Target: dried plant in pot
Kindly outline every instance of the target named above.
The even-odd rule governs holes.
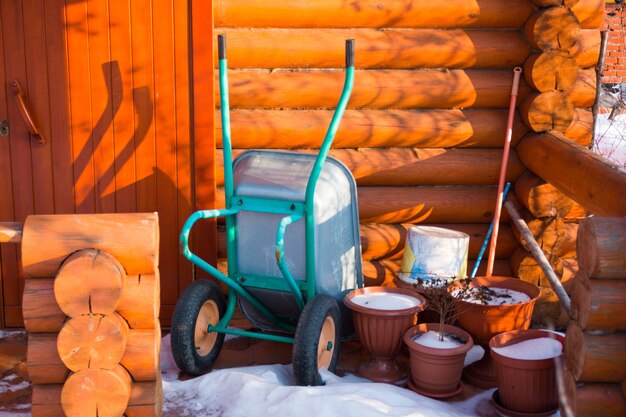
[[[351,310],[357,337],[372,356],[371,361],[360,364],[356,371],[359,375],[372,381],[403,385],[408,375],[396,364],[395,359],[402,345],[402,336],[407,329],[417,322],[416,315],[423,310],[426,302],[423,296],[404,289],[384,287],[367,287],[351,291],[344,298],[344,304]]]
[[[408,385],[410,389],[420,394],[435,398],[447,398],[458,394],[463,390],[460,381],[466,355],[473,345],[472,337],[465,331],[448,323],[453,320],[458,311],[454,307],[454,301],[450,293],[450,283],[453,279],[438,278],[419,282],[420,291],[427,299],[429,308],[438,314],[439,319],[438,323],[422,323],[411,328],[404,334],[404,341],[410,351],[410,361],[411,377]],[[463,283],[453,283],[454,288],[461,288]]]
[[[455,295],[455,305],[458,310],[458,325],[469,333],[477,344],[481,345],[486,350],[482,359],[465,368],[463,372],[463,379],[473,385],[484,388],[491,388],[497,385],[495,369],[489,351],[488,344],[491,338],[500,333],[515,330],[521,330],[529,328],[535,303],[540,294],[539,287],[515,278],[507,277],[493,276],[489,277],[477,277],[472,279],[469,288]]]
[[[498,390],[494,392],[493,399],[496,407],[501,413],[512,417],[523,416],[546,416],[554,414],[558,407],[558,397],[557,374],[562,372],[562,354],[564,349],[565,339],[562,335],[550,331],[533,329],[512,331],[499,334],[490,340],[489,345],[496,370]]]

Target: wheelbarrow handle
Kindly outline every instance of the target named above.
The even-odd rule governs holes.
[[[346,68],[349,68],[354,67],[354,58],[355,40],[353,39],[348,39],[345,44],[346,52],[345,51]]]

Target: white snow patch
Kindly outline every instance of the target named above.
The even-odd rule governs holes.
[[[420,304],[420,300],[414,297],[402,294],[383,292],[376,293],[367,293],[354,296],[351,301],[358,305],[363,307],[381,310],[402,310],[418,306]]]
[[[461,342],[451,337],[447,334],[444,334],[443,341],[440,341],[439,338],[440,332],[431,330],[427,332],[419,334],[413,337],[415,343],[428,347],[444,349],[454,348],[464,345]]]
[[[531,339],[517,343],[502,347],[495,347],[491,349],[499,354],[510,358],[524,360],[538,360],[554,358],[560,356],[562,353],[563,347],[561,343],[553,338],[545,337],[541,338]]]
[[[233,417],[259,415],[277,415],[295,417],[315,416],[320,417],[365,417],[472,416],[476,416],[476,407],[479,402],[490,399],[492,389],[463,402],[455,403],[445,403],[425,397],[403,388],[388,384],[370,383],[352,376],[341,378],[329,372],[322,372],[326,385],[319,387],[294,387],[291,365],[266,365],[214,371],[206,375],[188,381],[164,381],[164,415],[173,410],[183,416],[212,416]]]
[[[619,114],[612,120],[608,120],[609,113],[597,115],[594,137],[594,144],[592,150],[608,159],[613,161],[626,168],[626,114]]]
[[[6,330],[0,330],[0,339],[10,337],[16,335],[25,333],[25,331],[23,330],[8,331]]]
[[[469,293],[467,297],[462,297],[463,301],[475,304],[492,305],[517,304],[530,301],[530,297],[525,293],[509,289],[493,287],[479,287],[469,289]],[[462,290],[456,290],[452,292],[452,297],[458,297]],[[488,296],[484,297],[485,291],[488,291]]]

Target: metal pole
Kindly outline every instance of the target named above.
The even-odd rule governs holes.
[[[507,128],[504,146],[496,203],[493,221],[493,231],[489,253],[486,275],[488,277],[492,276],[495,259],[496,242],[498,237],[500,219],[503,200],[503,193],[507,170],[509,153],[512,135],[512,129],[515,112],[518,91],[520,78],[522,71],[522,67],[515,67],[511,95],[507,124]]]

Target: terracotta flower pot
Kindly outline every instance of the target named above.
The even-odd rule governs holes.
[[[489,351],[488,344],[491,338],[500,333],[508,331],[526,329],[530,326],[534,305],[540,294],[539,288],[529,283],[520,280],[516,278],[493,276],[491,277],[477,277],[472,280],[472,286],[484,286],[508,289],[524,293],[530,297],[529,301],[515,304],[493,305],[486,305],[470,303],[465,301],[457,301],[458,321],[460,326],[470,334],[476,343],[481,345],[485,350],[485,354],[481,360],[465,368],[463,378],[473,385],[484,388],[491,388],[497,385],[495,370]]]
[[[411,291],[396,288],[380,287],[369,287],[353,290],[344,297],[344,304],[353,311],[353,319],[357,337],[372,356],[372,360],[359,366],[356,372],[361,376],[376,382],[395,383],[403,383],[407,376],[396,364],[395,359],[400,349],[404,332],[416,322],[416,314],[424,308],[426,302],[424,297]],[[376,294],[399,294],[416,299],[418,303],[414,307],[397,309],[377,309],[357,304],[352,300],[359,295]]]
[[[491,355],[493,359],[497,375],[499,404],[505,413],[510,410],[515,414],[526,413],[535,415],[541,413],[554,413],[558,407],[558,389],[556,381],[556,373],[562,369],[562,353],[557,357],[546,359],[517,359],[505,356],[492,350]],[[565,338],[558,334],[543,330],[519,330],[500,334],[492,338],[489,344],[490,349],[511,345],[528,340],[548,337],[556,340],[560,343],[563,351]]]
[[[417,334],[426,332],[430,330],[439,331],[439,323],[418,324],[411,328],[404,334],[404,342],[408,346],[410,354],[410,365],[411,381],[408,388],[420,394],[435,398],[447,398],[462,392],[460,381],[466,354],[474,344],[470,334],[457,327],[449,325],[443,325],[444,332],[452,334],[467,341],[461,346],[450,348],[440,348],[425,346],[416,342],[413,338]]]

